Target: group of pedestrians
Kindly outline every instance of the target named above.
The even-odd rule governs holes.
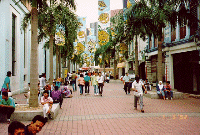
[[[85,87],[85,95],[89,95],[90,93],[90,86],[93,86],[94,88],[94,94],[95,96],[98,95],[102,96],[103,92],[103,88],[105,81],[109,82],[107,77],[107,80],[106,77],[100,72],[95,72],[95,71],[91,73],[90,72],[86,73],[82,72],[79,72],[77,76],[74,70],[72,75],[69,74],[71,73],[68,73],[68,76],[66,80],[70,81],[70,83],[73,87],[74,92],[75,91],[77,90],[76,87],[76,82],[78,82],[79,89],[80,91],[80,95],[83,95],[84,89]]]

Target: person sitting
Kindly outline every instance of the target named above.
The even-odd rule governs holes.
[[[40,132],[42,128],[45,124],[47,122],[47,118],[46,120],[43,116],[39,115],[37,115],[32,119],[31,124],[27,125],[25,128],[25,135],[36,135],[36,133]]]
[[[164,86],[162,83],[162,81],[159,81],[159,83],[156,88],[157,88],[157,93],[161,99],[163,96],[164,101],[165,99]]]
[[[57,85],[59,89],[62,81],[62,78],[58,77],[58,79],[56,81],[56,87]]]
[[[52,82],[54,83],[51,85],[51,91],[55,90],[56,82]]]
[[[151,91],[151,86],[149,81],[148,80],[147,78],[145,81],[145,86],[146,90],[147,90]]]
[[[49,98],[49,93],[46,89],[43,93],[43,96],[41,98],[41,104],[43,105],[43,109],[44,119],[45,117],[46,119],[48,114],[49,119],[52,119],[50,112],[53,104],[53,100],[50,96]]]
[[[0,102],[0,109],[1,113],[6,114],[7,114],[7,123],[10,124],[10,119],[11,115],[15,110],[15,103],[13,98],[12,97],[8,97],[8,92],[2,92],[2,100]]]
[[[170,81],[167,81],[165,88],[165,96],[167,100],[169,95],[170,97],[171,101],[173,98],[173,93],[172,88],[170,84]]]
[[[109,83],[110,78],[108,77],[110,76],[106,75],[106,81],[105,79],[106,83]]]
[[[63,99],[62,94],[60,90],[58,90],[58,86],[55,86],[55,90],[51,92],[51,96],[53,100],[53,103],[59,103],[60,104],[60,108],[61,108],[63,101]]]
[[[8,135],[24,135],[25,133],[25,125],[23,123],[16,121],[14,121],[9,125],[8,130]]]
[[[50,85],[46,85],[45,88],[45,90],[49,92],[48,95],[49,93],[49,97],[51,97],[51,86]]]
[[[66,98],[70,98],[74,96],[72,96],[72,90],[74,89],[70,87],[68,82],[66,82],[64,87],[61,89],[62,93]]]

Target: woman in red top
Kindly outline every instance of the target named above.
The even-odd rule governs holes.
[[[84,94],[83,93],[83,87],[85,83],[84,79],[83,74],[80,74],[80,78],[78,79],[80,91],[80,95]]]

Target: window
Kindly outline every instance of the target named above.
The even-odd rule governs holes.
[[[16,74],[15,69],[16,71],[16,37],[15,39],[16,33],[16,17],[13,13],[12,16],[12,75],[15,76]]]

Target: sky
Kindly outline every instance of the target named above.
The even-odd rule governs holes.
[[[78,16],[87,17],[86,22],[86,27],[88,28],[90,27],[90,23],[95,22],[99,21],[98,20],[98,0],[75,0],[77,6],[76,13]],[[123,7],[123,5],[122,0],[110,0],[110,10],[118,9],[122,9]]]

